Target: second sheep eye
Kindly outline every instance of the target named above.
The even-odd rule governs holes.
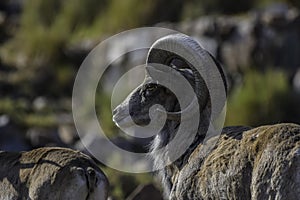
[[[153,94],[153,91],[154,93],[157,88],[157,85],[155,84],[149,84],[145,86],[144,93],[143,91],[144,96],[149,96]]]
[[[155,84],[150,84],[152,85],[147,85],[146,90],[151,91],[155,90],[157,87],[157,85]]]

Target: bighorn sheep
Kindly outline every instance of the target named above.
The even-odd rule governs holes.
[[[222,68],[215,59],[196,42],[189,37],[182,34],[176,34],[164,37],[155,42],[148,52],[147,63],[159,63],[174,68],[186,78],[192,86],[197,95],[199,106],[200,119],[197,133],[192,143],[182,156],[174,162],[159,171],[166,198],[173,200],[218,199],[239,199],[243,200],[252,199],[300,199],[300,126],[293,124],[281,124],[259,127],[253,129],[241,126],[224,128],[221,135],[212,137],[208,142],[215,139],[216,143],[212,150],[206,155],[201,153],[205,145],[203,143],[210,117],[210,99],[207,88],[203,85],[203,80],[189,61],[175,54],[172,48],[180,48],[184,51],[190,50],[191,56],[196,59],[203,58],[217,66],[223,82],[226,89],[226,80]],[[156,166],[162,165],[162,157],[156,154],[155,150],[162,148],[170,142],[182,121],[187,119],[178,120],[184,111],[180,111],[180,107],[175,95],[162,85],[151,82],[151,78],[146,65],[146,79],[143,84],[135,89],[114,111],[113,119],[118,126],[128,126],[128,116],[137,125],[144,126],[150,124],[149,109],[153,104],[161,104],[165,108],[167,115],[165,125],[155,137],[150,151]],[[206,63],[201,59],[196,62],[202,64]],[[195,113],[190,110],[192,117]]]
[[[91,158],[84,154],[70,149],[50,147],[48,148],[41,148],[26,152],[0,152],[0,200],[19,200],[23,199],[38,200],[45,200],[49,199],[54,200],[103,200],[107,199],[108,182],[106,177],[103,173]]]

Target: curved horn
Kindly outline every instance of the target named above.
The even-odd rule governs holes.
[[[199,66],[203,66],[205,72],[208,72],[204,75],[209,76],[209,69],[212,68],[211,65],[215,65],[218,69],[223,81],[225,89],[227,95],[227,85],[225,76],[222,68],[220,64],[216,61],[212,55],[200,46],[195,40],[188,36],[183,34],[176,34],[172,35],[169,35],[158,40],[153,44],[149,51],[147,59],[147,65],[151,63],[157,63],[165,65],[172,67],[172,60],[177,59],[181,60],[187,65],[186,68],[190,70],[183,70],[179,69],[179,72],[192,72],[192,74],[194,81],[188,80],[194,89],[195,92],[198,99],[199,109],[202,110],[208,105],[209,99],[209,92],[206,83],[203,78],[200,74],[198,70]],[[167,118],[173,120],[180,120],[180,117],[183,112],[197,112],[192,109],[196,102],[195,100],[191,100],[193,101],[183,110],[179,112],[167,112]],[[224,105],[221,105],[218,110],[221,111]],[[162,112],[166,112],[161,110],[160,110]],[[146,71],[147,73],[147,66]]]

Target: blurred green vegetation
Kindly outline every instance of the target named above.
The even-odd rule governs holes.
[[[297,100],[299,97],[292,89],[289,83],[287,74],[282,71],[269,69],[264,72],[259,72],[254,70],[250,70],[245,73],[245,76],[242,84],[235,87],[228,98],[226,122],[226,125],[242,125],[257,126],[267,124],[285,122],[295,122],[299,121],[298,119],[300,111]]]
[[[64,51],[70,45],[75,44],[83,40],[88,39],[98,40],[108,35],[114,34],[127,29],[150,25],[162,21],[175,21],[179,19],[183,2],[179,0],[171,1],[147,0],[143,1],[135,0],[123,0],[125,1],[113,0],[109,1],[105,0],[68,0],[64,1],[56,0],[51,1],[49,0],[26,0],[19,28],[13,40],[7,43],[3,49],[4,58],[7,63],[16,64],[15,56],[20,56],[24,58],[22,65],[34,67],[46,65],[48,63],[63,61]],[[168,9],[165,9],[167,5]]]
[[[218,0],[189,0],[185,1],[179,0],[168,0],[164,1],[156,0],[146,0],[142,1],[136,0],[123,0],[125,1],[113,0],[109,1],[105,0],[67,0],[63,1],[57,0],[27,0],[25,3],[23,13],[21,18],[20,27],[11,41],[6,43],[2,51],[3,59],[8,63],[16,64],[15,62],[27,67],[43,66],[55,62],[63,62],[59,64],[65,64],[65,49],[72,45],[86,39],[90,39],[98,40],[109,35],[114,34],[127,29],[150,25],[163,21],[179,21],[180,19],[193,18],[206,14],[231,14],[244,12],[254,8],[264,6],[275,1],[269,0],[258,1],[256,0],[230,0],[226,1]],[[286,2],[291,5],[300,6],[297,0],[279,0],[276,2]],[[16,55],[20,58],[16,61]]]
[[[112,137],[115,136],[118,130],[118,129],[112,120],[111,101],[111,97],[107,94],[100,91],[99,90],[96,94],[95,103],[96,112],[99,120],[101,124],[101,126],[108,137]]]
[[[26,0],[20,20],[20,25],[9,40],[1,44],[0,51],[1,62],[9,67],[7,74],[0,73],[0,81],[8,84],[10,91],[0,97],[0,114],[8,115],[10,119],[25,130],[31,127],[58,127],[57,113],[71,113],[71,99],[73,83],[78,67],[74,62],[70,52],[72,48],[88,40],[95,44],[104,38],[123,30],[145,26],[151,26],[159,22],[166,21],[177,22],[188,19],[192,19],[208,14],[242,14],[253,8],[261,8],[275,1],[269,0],[205,0],[201,1],[197,0],[109,0]],[[269,70],[262,72],[251,70],[245,72],[242,84],[232,89],[228,99],[226,125],[245,125],[254,126],[271,123],[286,122],[298,122],[300,110],[298,103],[300,99],[290,86],[287,74],[283,71]],[[124,199],[138,184],[145,184],[153,181],[150,174],[127,174],[108,168],[103,168],[110,180],[112,195],[117,199]],[[96,109],[104,130],[110,138],[116,135],[117,129],[111,119],[110,98],[106,93],[99,91],[96,97]],[[45,97],[51,102],[41,109],[34,108],[33,101],[40,96]],[[280,0],[276,2],[285,2],[300,8],[300,0]]]
[[[13,54],[23,54],[26,59],[25,65],[42,65],[49,62],[59,61],[64,54],[63,50],[76,32],[91,26],[91,25],[103,11],[106,1],[104,0],[87,0],[83,1],[77,0],[68,0],[64,1],[56,0],[49,1],[49,0],[44,1],[38,0],[27,0],[25,3],[20,23],[20,27],[13,40],[9,42],[5,48],[9,50],[11,55],[16,56]]]
[[[192,19],[205,15],[233,14],[245,14],[250,10],[263,8],[271,4],[278,3],[285,3],[290,6],[294,6],[295,7],[300,8],[300,0],[200,0],[187,0],[183,8],[182,17],[183,20]]]
[[[6,97],[2,98],[0,98],[0,114],[4,114],[9,116],[13,121],[15,124],[25,129],[32,127],[42,127],[47,128],[56,127],[58,124],[57,119],[54,113],[58,113],[62,111],[61,109],[54,106],[55,105],[49,106],[47,106],[41,109],[34,109],[33,107],[27,99],[13,99]],[[65,110],[69,110],[71,108],[69,108]]]
[[[132,191],[139,185],[143,184],[147,184],[153,182],[153,178],[151,174],[133,174],[122,172],[109,168],[104,168],[104,173],[109,177],[110,185],[110,190],[114,198],[122,200],[129,196]],[[157,187],[159,188],[158,184]]]
[[[183,13],[183,17],[184,19],[198,17],[202,15],[213,14],[234,14],[244,12],[249,10],[255,6],[257,2],[257,0],[226,0],[228,1],[220,0],[201,0],[203,1],[195,0],[189,0],[185,8]]]

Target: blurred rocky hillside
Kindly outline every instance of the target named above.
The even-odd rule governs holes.
[[[235,1],[207,0],[203,1],[191,0],[186,1],[134,0],[121,1],[117,0],[71,0],[62,1],[58,0],[0,0],[0,149],[15,151],[26,150],[43,146],[62,146],[85,150],[79,140],[74,126],[71,108],[73,83],[78,69],[85,57],[99,42],[113,34],[132,28],[147,26],[165,27],[182,32],[195,38],[222,63],[228,74],[230,89],[226,125],[241,124],[255,126],[268,123],[289,122],[300,123],[300,109],[298,105],[300,98],[300,4],[298,0],[283,0],[275,4],[270,1]],[[148,199],[146,193],[160,195],[156,185],[152,185],[152,180],[145,174],[138,176],[123,174],[110,169],[105,169],[111,180],[114,199]],[[123,137],[111,120],[110,97],[107,91],[111,84],[111,79],[105,79],[96,96],[96,107],[105,129],[112,141],[125,149],[135,151],[144,151],[148,141],[138,140]],[[128,54],[115,63],[108,75],[122,75],[129,67],[145,62],[145,51],[138,57],[134,54]],[[115,53],[112,48],[129,48],[138,38],[118,42],[112,47],[107,47],[107,52]],[[101,140],[94,136],[85,138],[90,141],[90,148],[101,148]],[[157,36],[146,33],[140,35],[147,44]],[[100,59],[107,59],[112,55],[105,54]]]

